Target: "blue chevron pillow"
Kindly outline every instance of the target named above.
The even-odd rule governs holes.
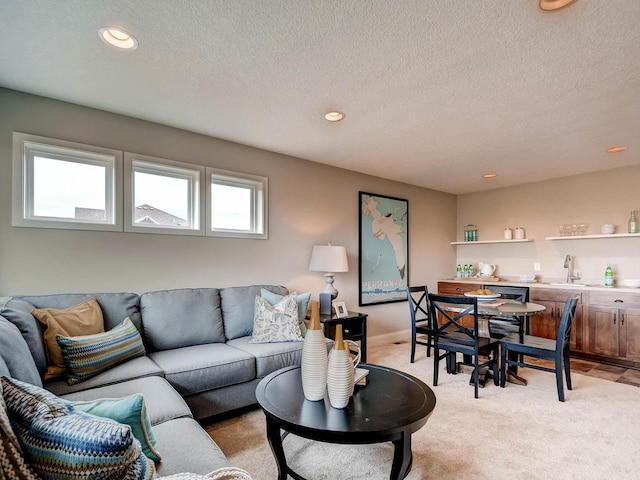
[[[135,439],[129,426],[74,410],[72,404],[41,388],[2,376],[0,380],[4,399],[14,432],[30,465],[45,480],[100,480],[115,479],[140,480],[152,479],[155,473],[154,463],[143,454],[139,441]]]
[[[77,384],[131,358],[145,355],[145,348],[138,330],[127,316],[124,321],[107,332],[90,335],[71,337],[56,335],[56,340],[60,347],[67,369],[67,380],[69,385]]]

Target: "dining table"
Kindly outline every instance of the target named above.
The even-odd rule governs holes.
[[[479,335],[489,337],[490,334],[488,326],[489,318],[511,317],[519,320],[519,326],[518,331],[521,342],[525,333],[525,323],[531,316],[545,311],[546,307],[544,305],[531,302],[522,302],[515,300],[496,297],[488,299],[477,299],[478,316],[485,317],[479,326]],[[518,375],[517,366],[512,366],[507,372],[507,382],[525,386],[527,383],[526,379]],[[464,370],[473,367],[470,358],[463,358],[463,362],[458,363],[458,370]],[[462,307],[451,305],[451,311],[463,311]],[[484,379],[492,372],[488,371],[481,374]]]

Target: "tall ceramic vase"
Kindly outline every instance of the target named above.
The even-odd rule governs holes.
[[[327,346],[323,331],[320,322],[319,306],[317,301],[311,301],[311,320],[304,339],[302,351],[301,372],[303,390],[305,398],[312,401],[322,400],[325,396],[327,385],[327,367],[328,363]]]
[[[337,408],[342,408],[346,407],[353,392],[354,384],[354,365],[348,348],[345,348],[345,343],[343,340],[342,325],[336,325],[336,331],[334,345],[329,355],[327,378],[327,388],[330,402],[332,407]]]

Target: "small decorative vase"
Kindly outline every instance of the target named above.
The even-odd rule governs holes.
[[[327,368],[328,364],[327,347],[326,341],[320,323],[319,306],[317,301],[311,301],[311,320],[305,336],[302,349],[301,372],[303,390],[305,398],[312,401],[318,401],[323,399],[325,395],[327,387]]]
[[[343,408],[347,406],[354,389],[354,378],[355,372],[353,360],[350,355],[348,348],[345,348],[345,343],[343,340],[342,325],[336,325],[336,331],[334,345],[329,355],[327,378],[327,388],[331,406],[335,408]]]

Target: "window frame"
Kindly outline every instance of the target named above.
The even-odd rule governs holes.
[[[12,226],[24,227],[104,231],[122,231],[123,226],[122,207],[122,179],[123,157],[121,151],[35,135],[13,132],[12,211]],[[67,219],[58,217],[34,216],[34,159],[37,154],[59,160],[94,166],[104,166],[106,171],[105,180],[105,221]]]
[[[205,236],[205,209],[203,203],[205,199],[205,167],[198,165],[124,151],[124,231],[130,233],[142,233],[180,235]],[[135,189],[134,174],[136,170],[176,178],[186,178],[191,180],[189,187],[189,223],[194,226],[188,228],[165,226],[156,226],[148,224],[141,225],[133,223],[135,204]],[[139,170],[134,166],[136,161],[143,165]]]
[[[258,239],[268,239],[268,178],[260,176],[207,167],[206,172],[207,183],[206,192],[206,236],[215,237]],[[213,222],[212,199],[213,194],[212,187],[214,183],[241,188],[249,187],[252,191],[251,202],[251,231],[230,229],[212,229]],[[214,178],[220,181],[214,182]]]

